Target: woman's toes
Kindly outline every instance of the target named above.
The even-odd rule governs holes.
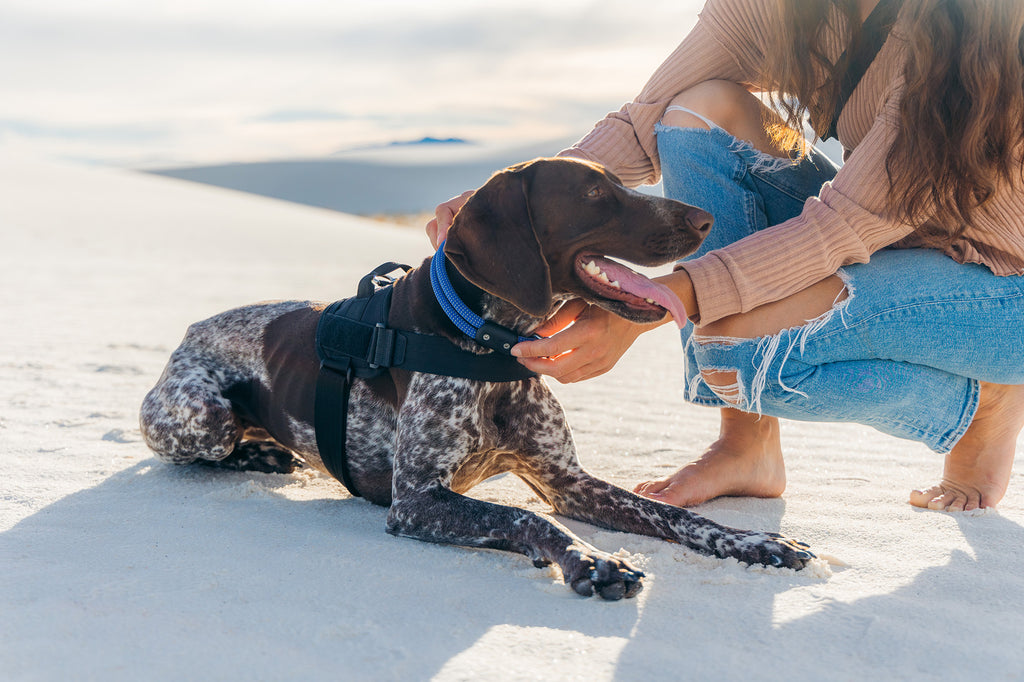
[[[982,497],[980,492],[973,490],[963,490],[945,485],[937,485],[923,490],[915,490],[910,493],[909,503],[915,507],[952,512],[971,511],[982,507]]]
[[[674,478],[641,484],[636,491],[639,495],[656,501],[679,506],[698,503],[705,500],[692,501],[691,494],[687,494],[687,480],[679,481]]]
[[[911,505],[932,510],[948,510],[948,507],[956,501],[956,494],[943,488],[942,486],[937,485],[921,490],[915,490],[911,492],[909,501]]]
[[[928,502],[928,508],[932,510],[953,511],[963,511],[964,505],[966,501],[964,497],[956,492],[948,491]]]
[[[916,489],[911,491],[909,499],[909,503],[913,506],[921,508],[928,508],[930,502],[941,494],[940,490],[936,485],[926,489]]]
[[[646,481],[639,484],[634,488],[633,492],[642,496],[647,496],[659,493],[665,489],[669,485],[669,481],[665,480],[661,480],[657,481]]]

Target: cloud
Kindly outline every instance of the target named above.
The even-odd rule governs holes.
[[[164,139],[170,134],[169,130],[151,125],[130,126],[110,125],[68,127],[42,124],[37,122],[24,120],[0,119],[0,133],[9,133],[28,138],[55,138],[67,140],[86,141],[129,142],[141,143]]]
[[[352,115],[335,111],[319,110],[277,110],[248,119],[253,122],[284,123],[352,120]]]
[[[0,91],[4,92],[5,137],[74,145],[77,156],[207,161],[315,155],[350,146],[429,136],[546,138],[569,135],[638,91],[652,68],[673,49],[694,19],[699,0],[651,0],[641,12],[610,0],[488,0],[359,0],[177,0],[140,3],[134,0],[4,0],[4,19],[0,24],[0,62],[15,66],[0,70]]]

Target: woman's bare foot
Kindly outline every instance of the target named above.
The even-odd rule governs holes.
[[[915,506],[934,510],[965,511],[995,506],[1005,494],[1011,474],[1017,436],[1024,425],[1024,386],[991,384],[982,382],[978,409],[970,426],[945,459],[943,477],[940,483],[924,490],[913,490],[908,501]]]
[[[641,483],[634,490],[638,495],[677,506],[692,506],[719,496],[779,497],[785,490],[786,481],[778,419],[723,408],[720,436],[698,460],[683,467],[666,479]]]

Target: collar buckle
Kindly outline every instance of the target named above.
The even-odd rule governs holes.
[[[485,321],[476,331],[474,340],[481,345],[492,350],[506,355],[510,355],[511,349],[520,339],[519,335],[507,328],[501,326],[489,321]]]

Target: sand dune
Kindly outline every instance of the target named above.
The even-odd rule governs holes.
[[[481,186],[495,171],[518,162],[541,156],[551,156],[574,142],[571,138],[509,147],[468,143],[451,143],[397,144],[381,147],[343,151],[324,159],[289,160],[160,169],[149,171],[157,174],[359,215],[390,214],[415,214],[434,209],[435,205],[466,190]]]
[[[567,522],[586,539],[611,552],[623,547],[650,576],[639,598],[614,604],[576,597],[552,570],[537,570],[521,556],[424,544],[384,534],[384,510],[348,496],[333,480],[307,472],[291,475],[229,474],[160,465],[139,439],[136,408],[189,323],[228,307],[267,298],[339,298],[353,292],[357,277],[383,260],[417,261],[430,251],[421,234],[318,209],[143,174],[62,166],[8,157],[0,161],[0,564],[0,678],[12,680],[351,679],[627,679],[1024,679],[1022,595],[1024,591],[1024,462],[1021,457],[1001,512],[978,515],[923,513],[904,504],[907,492],[940,471],[941,459],[923,448],[853,425],[783,424],[790,484],[783,500],[720,499],[698,510],[725,524],[786,532],[848,563],[830,575],[754,569],[697,555],[679,546]],[[666,472],[698,453],[717,431],[715,413],[682,403],[681,359],[675,334],[665,327],[641,339],[614,372],[583,385],[558,386],[587,468],[624,486]],[[506,476],[474,491],[485,499],[544,509],[525,487]]]

